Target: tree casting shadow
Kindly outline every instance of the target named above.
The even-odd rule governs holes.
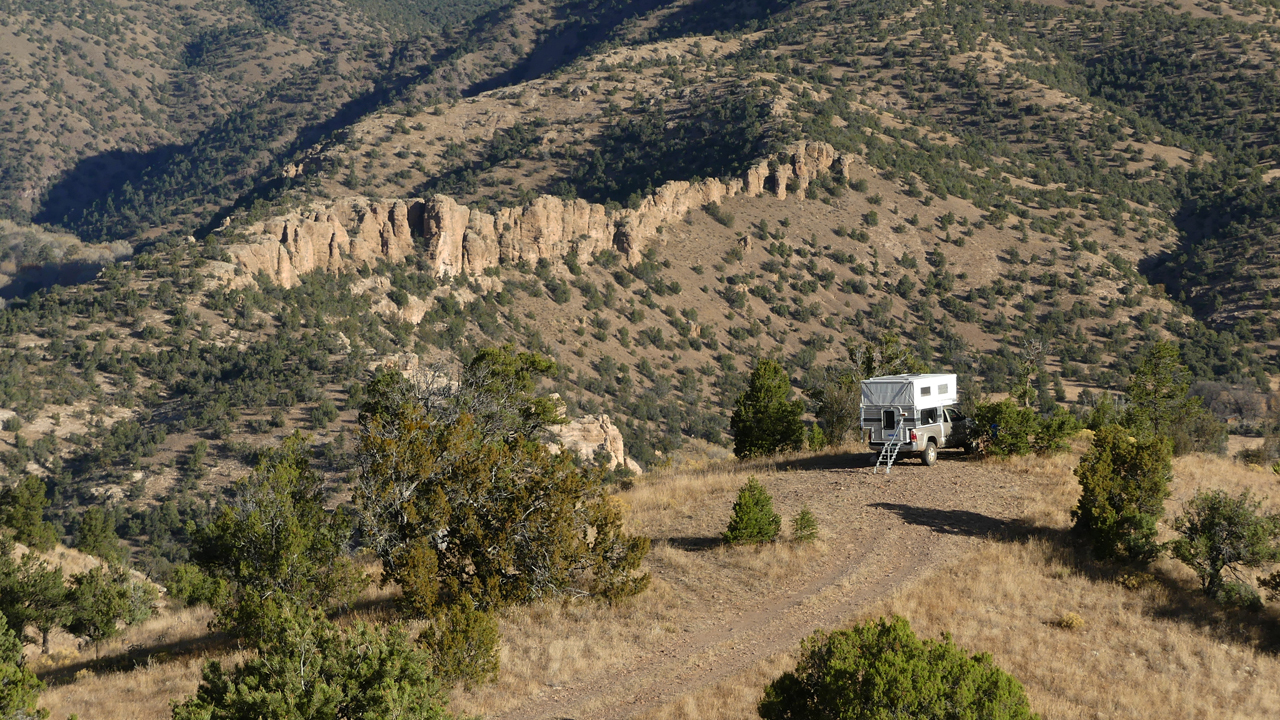
[[[870,503],[870,507],[886,510],[897,515],[907,524],[927,527],[938,533],[975,537],[996,537],[1007,535],[1010,525],[1008,521],[965,510],[947,510],[892,503]]]

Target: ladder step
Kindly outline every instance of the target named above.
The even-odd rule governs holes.
[[[889,439],[883,447],[877,459],[877,463],[873,469],[875,475],[883,464],[886,475],[890,474],[892,465],[899,452],[903,442],[897,438],[897,431]]]

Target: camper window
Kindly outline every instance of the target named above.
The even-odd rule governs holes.
[[[921,397],[926,397],[931,396],[932,388],[928,386],[922,386],[920,390]]]
[[[944,394],[944,395],[948,392],[949,388],[947,384],[942,384],[938,386],[939,394]]]

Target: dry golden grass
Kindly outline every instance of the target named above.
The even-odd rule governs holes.
[[[77,676],[74,683],[54,686],[41,695],[40,706],[49,709],[51,720],[62,720],[74,713],[85,720],[108,720],[118,718],[122,720],[136,720],[170,718],[170,701],[180,700],[193,693],[199,683],[204,660],[198,657],[190,657],[181,660],[144,665],[130,671],[112,672],[95,675],[88,670]]]
[[[1215,632],[1198,627],[1196,621],[1176,616],[1180,591],[1153,582],[1135,591],[1075,570],[1072,557],[1042,538],[1016,543],[988,542],[970,558],[878,607],[873,614],[895,613],[907,617],[920,635],[935,637],[949,631],[957,643],[969,649],[990,652],[998,664],[1024,682],[1034,708],[1048,718],[1076,718],[1107,716],[1176,718],[1237,717],[1276,717],[1280,712],[1280,659],[1249,646],[1223,643]],[[1063,620],[1072,613],[1080,618],[1077,628],[1063,629]],[[1176,617],[1160,618],[1161,610],[1170,610]]]
[[[986,540],[978,551],[870,609],[865,619],[894,613],[906,617],[920,636],[937,637],[946,632],[966,650],[990,652],[998,665],[1023,681],[1034,710],[1047,718],[1148,717],[1173,719],[1214,717],[1263,718],[1280,716],[1280,658],[1247,645],[1229,642],[1185,619],[1159,617],[1160,610],[1180,601],[1171,590],[1156,582],[1132,591],[1116,583],[1077,572],[1070,557],[1044,538],[1014,543]],[[745,674],[693,694],[648,716],[679,720],[751,717],[764,685],[795,661],[780,655]]]
[[[965,649],[992,653],[998,665],[1023,681],[1034,709],[1046,718],[1127,717],[1194,718],[1214,717],[1261,718],[1280,716],[1280,657],[1259,647],[1258,639],[1280,626],[1275,615],[1228,614],[1198,595],[1191,572],[1168,558],[1155,564],[1150,574],[1095,565],[1064,541],[1078,489],[1071,471],[1088,440],[1078,439],[1072,452],[1048,459],[1031,456],[1004,461],[984,461],[1026,478],[1031,490],[1025,521],[1039,530],[1017,541],[986,539],[975,552],[931,574],[870,608],[859,620],[894,614],[905,616],[919,635],[932,638],[948,632]],[[794,658],[779,654],[740,675],[688,695],[643,717],[679,720],[705,720],[752,717],[764,685],[794,664]],[[1260,495],[1277,484],[1273,474],[1213,456],[1196,455],[1175,460],[1169,512],[1174,513],[1197,489],[1218,487],[1234,493],[1247,488]]]
[[[41,696],[40,705],[50,710],[52,720],[61,720],[74,713],[87,720],[137,720],[169,718],[169,701],[179,700],[193,693],[199,682],[201,669],[205,660],[214,655],[231,660],[238,659],[219,638],[209,636],[208,625],[213,613],[207,608],[184,608],[172,611],[163,609],[148,621],[126,629],[117,637],[94,648],[78,649],[74,638],[60,633],[54,637],[50,654],[31,657],[31,666],[50,687]]]

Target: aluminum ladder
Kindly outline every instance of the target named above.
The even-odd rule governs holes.
[[[901,422],[883,447],[873,470],[873,474],[877,474],[882,465],[885,470],[886,475],[890,474],[892,465],[898,454],[903,443],[901,436],[904,428]]]

